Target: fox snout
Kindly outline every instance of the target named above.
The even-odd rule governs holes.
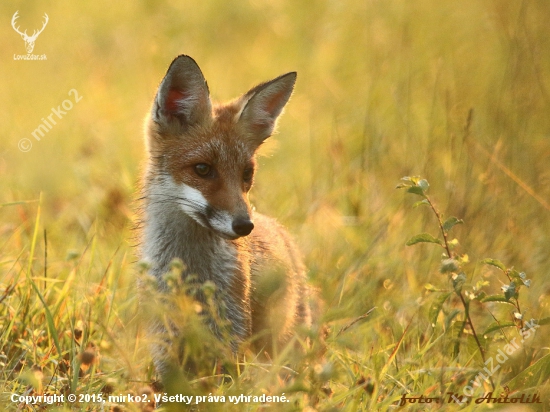
[[[254,224],[251,217],[251,211],[246,196],[228,194],[227,191],[213,189],[211,193],[203,186],[202,190],[185,184],[179,185],[173,181],[171,191],[180,194],[177,196],[170,196],[173,200],[184,213],[194,220],[200,225],[211,230],[218,235],[224,238],[232,240],[249,235],[254,228]]]
[[[249,215],[247,214],[234,216],[227,212],[223,211],[218,211],[212,212],[212,208],[207,215],[206,220],[206,226],[220,236],[232,240],[249,235],[254,228],[254,224]]]
[[[209,204],[206,209],[207,209],[205,226],[212,230],[213,232],[222,237],[232,240],[249,235],[254,228],[254,224],[251,215],[250,209],[247,203],[239,205],[239,210],[235,210],[233,213],[226,210],[216,208]],[[201,223],[199,219],[197,223]]]

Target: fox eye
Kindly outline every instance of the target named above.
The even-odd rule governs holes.
[[[203,163],[199,163],[194,166],[194,169],[197,174],[198,175],[202,177],[208,177],[210,174],[211,176],[212,168],[210,165]]]
[[[243,175],[243,180],[248,183],[249,182],[251,181],[254,173],[254,169],[252,168],[248,168],[244,170]]]

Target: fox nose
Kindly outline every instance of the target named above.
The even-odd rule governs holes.
[[[251,233],[254,227],[253,223],[250,219],[246,218],[236,218],[232,223],[232,228],[235,233],[240,236],[246,236]]]

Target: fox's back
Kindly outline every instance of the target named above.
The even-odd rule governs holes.
[[[309,290],[306,284],[306,272],[300,252],[288,232],[275,219],[256,213],[254,216],[255,228],[249,237],[252,255],[251,270],[251,279],[252,287],[251,292],[253,333],[260,333],[265,329],[271,329],[280,342],[284,343],[289,337],[296,324],[311,325],[311,319],[309,305]],[[269,345],[268,338],[263,343]]]

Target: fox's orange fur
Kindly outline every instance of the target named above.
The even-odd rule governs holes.
[[[212,106],[207,85],[197,64],[189,56],[179,56],[172,63],[157,92],[146,129],[148,162],[144,184],[144,206],[142,255],[150,264],[152,274],[161,280],[173,259],[179,257],[185,264],[185,275],[195,274],[201,282],[210,281],[216,285],[217,294],[231,327],[231,344],[236,351],[240,342],[268,330],[269,334],[256,341],[256,349],[271,351],[272,342],[284,343],[290,338],[296,324],[310,324],[309,294],[304,266],[297,248],[286,231],[275,220],[253,212],[248,200],[248,192],[252,188],[256,149],[273,133],[276,122],[293,90],[296,74],[290,73],[258,86],[228,104]]]

